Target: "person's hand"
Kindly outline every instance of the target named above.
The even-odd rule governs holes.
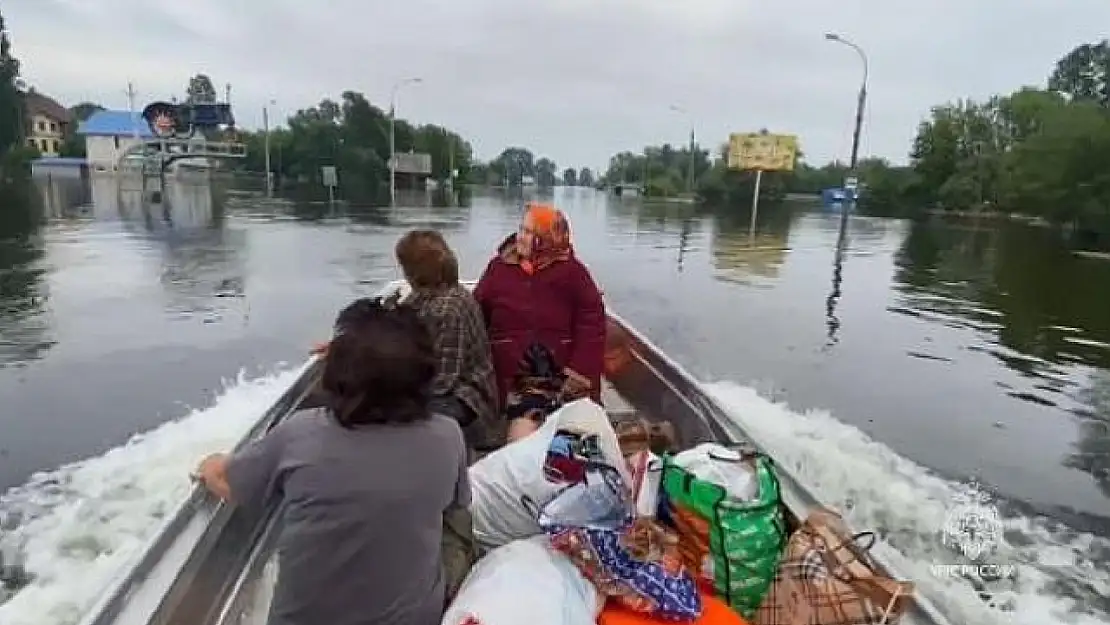
[[[314,344],[310,351],[310,354],[320,356],[322,357],[327,355],[330,346],[330,342],[320,342]]]
[[[221,453],[215,453],[205,457],[191,475],[192,479],[202,484],[211,492],[222,499],[226,500],[230,499],[230,488],[226,478],[227,454]]]

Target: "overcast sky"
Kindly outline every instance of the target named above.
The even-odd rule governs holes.
[[[766,129],[797,134],[810,163],[847,157],[862,65],[852,49],[823,40],[825,31],[840,32],[864,48],[870,58],[870,96],[861,152],[904,162],[916,126],[931,106],[959,97],[982,97],[1028,84],[1043,84],[1055,61],[1077,44],[1110,35],[1110,0],[547,0],[187,0],[3,0],[2,11],[29,84],[69,105],[86,100],[126,109],[126,83],[133,80],[142,103],[182,94],[190,74],[208,72],[220,90],[228,82],[240,126],[259,127],[263,103],[275,99],[278,118],[350,88],[386,109],[394,82],[415,75],[425,82],[400,90],[398,114],[415,121],[442,123],[469,138],[480,158],[491,158],[508,145],[522,145],[563,165],[602,167],[615,152],[661,142],[683,142],[693,122],[700,143],[718,145],[732,132]]]

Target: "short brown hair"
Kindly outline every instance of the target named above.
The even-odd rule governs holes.
[[[432,288],[458,285],[459,280],[459,271],[457,259],[444,238],[437,230],[412,230],[401,237],[395,246],[395,254],[407,280],[415,288]]]
[[[360,300],[345,309],[346,322],[331,343],[325,360],[321,385],[327,396],[327,403],[334,418],[345,428],[354,428],[361,425],[391,423],[408,423],[428,418],[429,386],[434,377],[436,368],[431,338],[415,311],[406,306],[386,307],[378,300]]]

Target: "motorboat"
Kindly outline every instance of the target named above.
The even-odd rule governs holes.
[[[276,571],[274,546],[278,533],[279,511],[275,505],[263,510],[251,510],[219,501],[198,485],[167,520],[133,562],[121,572],[80,623],[84,625],[264,625]],[[634,416],[654,422],[669,421],[682,448],[713,441],[762,448],[687,371],[617,314],[609,311],[604,402],[611,419],[618,420]],[[302,367],[296,379],[247,432],[237,447],[269,430],[298,411],[315,407],[314,391],[322,371],[322,361],[313,356]],[[793,528],[813,510],[826,507],[785,467],[776,465],[784,511]],[[899,623],[910,625],[952,625],[928,598],[916,591]],[[883,573],[897,579],[910,579],[895,566],[898,555],[879,540],[870,551]],[[407,290],[404,282],[392,282],[380,293],[386,296]]]

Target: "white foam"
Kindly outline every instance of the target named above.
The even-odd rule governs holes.
[[[969,580],[936,576],[931,565],[960,562],[957,555],[944,547],[939,537],[946,513],[966,487],[940,478],[823,411],[793,412],[785,405],[762,398],[755,390],[728,382],[708,384],[709,391],[769,453],[828,504],[844,512],[857,529],[882,529],[888,540],[906,559],[896,564],[914,578],[922,592],[957,623],[1041,625],[1056,623],[1091,625],[1110,623],[1110,615],[1091,606],[1100,597],[1110,596],[1110,574],[1105,563],[1091,563],[1092,554],[1110,548],[1109,540],[1060,528],[1050,529],[1046,521],[1021,517],[1003,518],[1007,536],[1019,531],[1025,544],[1003,544],[991,558],[998,563],[1016,564],[1016,576],[1008,582],[987,584],[996,608],[984,601]],[[1073,598],[1052,591],[1052,587],[1087,588],[1087,596],[1078,590]],[[1084,608],[1097,612],[1093,615],[1076,612]]]
[[[941,545],[938,534],[946,512],[963,486],[941,479],[823,411],[800,413],[761,397],[752,389],[725,382],[710,384],[708,389],[783,465],[787,466],[825,501],[845,511],[857,528],[882,528],[906,558],[901,564],[924,592],[958,623],[1034,625],[1061,623],[1092,625],[1110,623],[1110,616],[1068,613],[1074,605],[1092,604],[1097,595],[1110,596],[1110,576],[1105,563],[1091,563],[1089,554],[1110,549],[1110,541],[1089,535],[1050,530],[1045,523],[1029,518],[1006,518],[1008,532],[1020,531],[1028,544],[1006,545],[994,556],[997,561],[1018,564],[1017,580],[1003,588],[992,586],[995,604],[1006,605],[1006,611],[989,606],[966,580],[935,577],[931,565],[954,562],[956,556]],[[0,537],[0,547],[16,547],[26,555],[25,566],[37,578],[0,609],[2,625],[73,625],[105,589],[107,585],[189,491],[188,473],[203,454],[231,446],[300,373],[289,371],[253,380],[237,379],[211,406],[139,436],[104,455],[34,476],[27,484],[0,496],[0,515],[14,511],[25,517],[14,530]],[[1067,598],[1049,591],[1050,585],[1061,582],[1066,586],[1087,588],[1096,596]]]
[[[36,579],[0,608],[0,622],[4,625],[69,625],[78,621],[127,561],[133,558],[165,517],[175,509],[191,489],[188,474],[203,455],[231,447],[298,376],[299,369],[247,381],[242,374],[210,406],[140,435],[103,455],[33,476],[27,484],[13,489],[0,497],[0,513],[22,515],[24,519],[14,530],[0,536],[8,552],[14,547],[25,556],[24,565]]]

